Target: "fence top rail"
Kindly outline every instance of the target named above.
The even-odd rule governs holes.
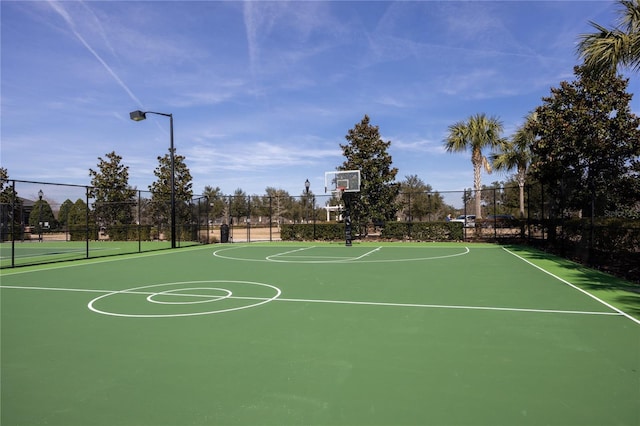
[[[84,188],[88,190],[100,189],[100,187],[96,187],[89,185],[85,185],[62,183],[37,181],[14,179],[0,178],[0,182],[10,182],[30,184],[45,185],[80,188]],[[208,197],[205,195],[199,194],[195,194],[192,199],[203,199]],[[133,188],[131,188],[132,191],[143,193],[149,193],[152,192],[148,190],[144,190]]]
[[[58,183],[50,182],[34,181],[14,179],[10,179],[0,178],[0,181],[11,182],[25,183],[32,184],[46,185],[63,186],[83,188],[94,188],[86,185],[70,184]]]

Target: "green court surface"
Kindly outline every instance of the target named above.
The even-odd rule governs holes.
[[[630,284],[531,249],[483,244],[355,243],[352,247],[326,243],[255,243],[202,246],[2,270],[0,274],[1,320],[1,425],[582,425],[640,425],[640,296]]]
[[[125,254],[168,249],[172,245],[167,241],[119,241],[115,242],[103,241],[59,241],[28,241],[16,241],[15,243],[7,242],[0,243],[0,268],[8,268],[14,266],[21,266],[55,262]],[[188,242],[179,242],[181,246],[190,246],[198,243]]]

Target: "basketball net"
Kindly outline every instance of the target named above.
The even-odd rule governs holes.
[[[343,195],[346,188],[342,186],[338,186],[336,189],[335,194],[335,196],[339,204],[342,201]]]

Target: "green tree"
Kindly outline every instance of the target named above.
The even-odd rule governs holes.
[[[481,198],[484,204],[486,213],[494,215],[497,214],[504,214],[505,212],[504,206],[505,202],[506,192],[504,186],[504,182],[494,181],[488,186],[482,185]]]
[[[635,208],[640,195],[638,191],[638,170],[634,168],[640,155],[640,120],[630,109],[631,94],[626,92],[628,81],[612,74],[595,77],[584,65],[573,69],[577,78],[572,82],[562,81],[559,88],[552,88],[550,96],[543,98],[543,104],[536,109],[537,119],[528,123],[528,128],[538,136],[530,147],[534,158],[531,167],[535,177],[546,186],[555,190],[556,209],[562,207],[566,209],[583,210],[586,215],[601,215],[608,211],[617,211],[626,207]]]
[[[240,224],[242,222],[242,218],[246,218],[249,213],[248,202],[246,193],[241,189],[237,188],[234,192],[230,202],[230,216],[236,218],[236,224]]]
[[[584,61],[586,67],[597,74],[608,73],[615,73],[619,66],[629,67],[636,71],[640,69],[640,0],[618,0],[619,10],[619,26],[608,28],[593,22],[589,22],[596,31],[592,33],[583,34],[579,37],[578,54]]]
[[[70,199],[66,199],[62,204],[58,213],[58,222],[62,229],[68,229],[69,221],[69,216],[73,207],[73,203]]]
[[[521,214],[520,209],[520,197],[521,193],[519,183],[516,176],[512,175],[505,182],[498,182],[501,188],[502,194],[499,199],[501,200],[501,206],[498,206],[499,210],[496,214],[510,214],[517,218]],[[525,205],[527,205],[527,200],[531,203],[531,190],[527,191],[527,184],[532,185],[531,179],[527,179],[525,182]],[[529,195],[529,199],[526,198],[527,192]],[[525,214],[526,216],[526,209]]]
[[[282,224],[284,219],[292,219],[293,213],[294,200],[286,190],[281,189],[277,189],[273,187],[268,187],[265,189],[266,195],[265,203],[268,203],[272,212],[272,218],[276,220],[279,226]]]
[[[249,213],[252,219],[252,225],[261,224],[268,218],[270,213],[269,208],[269,204],[265,200],[264,196],[254,194],[249,196],[248,197],[249,209]]]
[[[68,213],[68,225],[71,241],[78,241],[85,240],[88,225],[87,221],[88,207],[84,200],[78,198]]]
[[[442,217],[442,210],[445,206],[442,196],[437,192],[433,192],[432,186],[423,182],[417,175],[405,176],[405,180],[400,183],[400,193],[399,197],[401,201],[403,216],[411,220],[417,219],[419,221],[426,219],[432,220],[438,217]]]
[[[526,182],[526,177],[531,158],[530,147],[535,140],[536,135],[531,130],[531,126],[524,125],[517,129],[511,140],[503,139],[499,146],[499,152],[490,155],[494,169],[508,171],[516,169],[515,178],[519,188],[519,214],[521,218],[525,215],[524,199],[524,190]],[[535,120],[537,114],[531,113],[527,118],[527,122],[531,122]]]
[[[363,119],[352,128],[345,137],[347,144],[339,144],[347,160],[336,170],[361,170],[361,188],[360,197],[356,199],[351,210],[351,216],[353,221],[362,225],[372,222],[386,221],[394,219],[398,208],[395,203],[400,187],[394,183],[398,169],[392,166],[392,157],[388,152],[391,142],[382,140],[378,126],[371,125],[369,117],[365,115]]]
[[[0,167],[0,241],[4,241],[10,237],[10,232],[13,230],[20,230],[22,233],[21,224],[21,213],[23,204],[21,200],[10,183],[7,169]],[[14,235],[14,238],[21,238]]]
[[[9,187],[9,180],[8,171],[5,167],[0,167],[0,194],[4,193],[5,189]]]
[[[268,215],[268,206],[265,207],[262,201],[262,197],[254,194],[255,195],[247,195],[247,209],[248,213],[247,217],[251,222],[251,226],[261,223],[262,216]]]
[[[13,187],[10,183],[7,169],[0,167],[0,203],[8,205],[14,202],[14,203],[18,201],[17,195],[18,194],[14,193]]]
[[[115,238],[123,233],[123,228],[135,222],[135,199],[136,191],[129,186],[128,181],[129,176],[128,167],[121,164],[122,158],[113,151],[105,155],[105,159],[98,157],[98,170],[89,169],[92,187],[90,195],[95,199],[93,207],[96,220],[100,226],[106,227],[111,238]],[[126,231],[122,237],[126,238]]]
[[[171,210],[171,172],[171,154],[170,152],[162,156],[157,157],[159,165],[153,172],[157,179],[148,187],[151,194],[151,203],[149,207],[150,212],[154,221],[158,226],[159,231],[163,232],[163,226],[170,226]],[[190,203],[193,194],[192,189],[192,177],[188,168],[185,162],[185,157],[176,154],[174,149],[174,165],[176,228],[183,224],[189,223],[191,214]]]
[[[291,204],[288,210],[289,212],[288,217],[297,223],[307,223],[313,220],[314,214],[313,200],[315,199],[315,194],[310,189],[308,193],[303,189],[299,196],[291,197]]]
[[[477,218],[481,218],[481,198],[478,194],[481,189],[481,171],[483,166],[488,173],[491,173],[491,166],[488,160],[481,151],[485,148],[497,148],[503,141],[501,135],[503,128],[503,124],[498,118],[492,117],[488,117],[483,113],[471,116],[465,121],[460,121],[450,125],[448,129],[449,133],[445,141],[445,147],[448,152],[464,152],[471,149],[471,160],[474,171],[474,189],[476,193],[475,200],[475,214]]]
[[[212,218],[220,218],[224,217],[224,213],[226,208],[226,204],[221,189],[218,187],[205,186],[203,195],[208,198],[209,206],[210,210],[209,215]]]
[[[36,201],[29,216],[29,224],[36,232],[40,234],[46,229],[57,228],[56,220],[49,202],[43,198]]]

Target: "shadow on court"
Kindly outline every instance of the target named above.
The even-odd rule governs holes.
[[[614,276],[602,271],[596,270],[567,259],[562,258],[552,254],[534,249],[514,246],[506,248],[512,249],[517,252],[525,250],[527,254],[526,257],[534,261],[552,261],[558,268],[569,272],[570,277],[568,281],[577,286],[587,291],[595,293],[599,295],[607,295],[606,299],[615,305],[624,305],[624,311],[637,317],[640,316],[640,285]]]

